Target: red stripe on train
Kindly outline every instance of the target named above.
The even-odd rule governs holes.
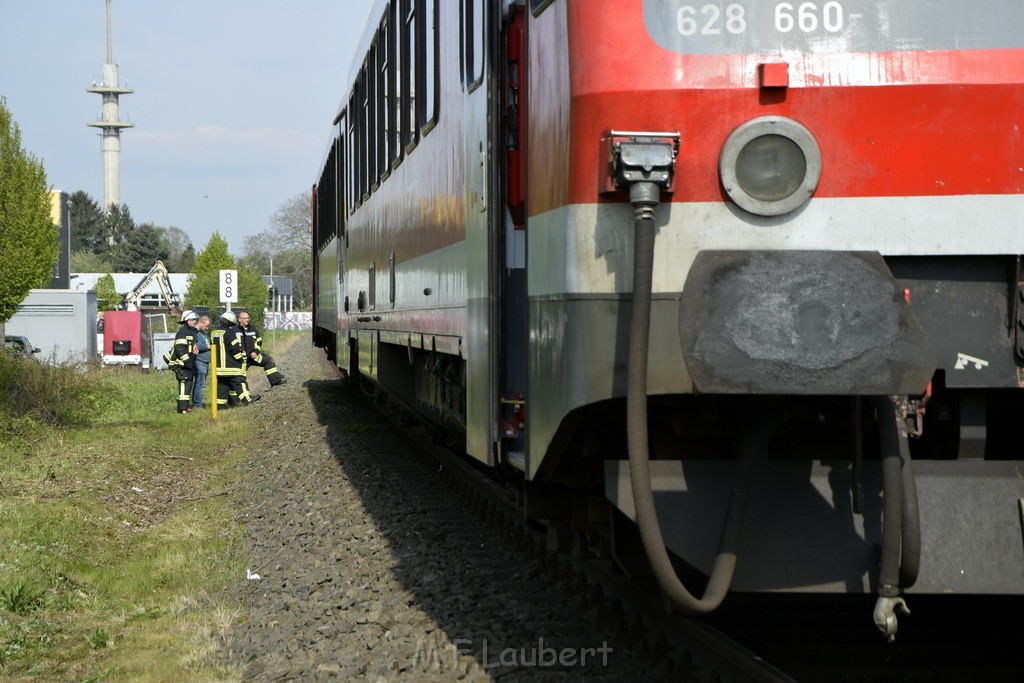
[[[975,194],[1011,194],[1024,192],[1024,141],[1020,132],[1021,94],[1020,86],[941,86],[790,89],[781,103],[761,104],[757,89],[709,91],[653,91],[642,93],[606,93],[576,97],[571,101],[569,196],[571,203],[595,201],[599,186],[601,137],[610,129],[666,131],[680,131],[682,139],[673,201],[715,201],[723,198],[718,179],[718,155],[728,135],[743,122],[762,115],[783,115],[799,121],[814,134],[822,151],[822,175],[815,197],[921,196]],[[531,213],[536,214],[541,207],[533,205]]]

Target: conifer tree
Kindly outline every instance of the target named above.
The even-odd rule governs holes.
[[[108,242],[106,237],[105,218],[100,206],[91,196],[81,189],[72,193],[69,198],[70,215],[71,251],[98,254],[106,251],[108,247]]]
[[[168,253],[160,239],[161,235],[158,229],[151,224],[143,224],[130,230],[121,243],[112,248],[110,253],[114,267],[119,272],[131,272],[144,273],[149,271],[157,260],[167,261]]]

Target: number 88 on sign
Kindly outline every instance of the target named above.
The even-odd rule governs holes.
[[[238,275],[237,270],[220,270],[220,301],[223,303],[234,303],[238,301]]]

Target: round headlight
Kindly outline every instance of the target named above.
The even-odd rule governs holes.
[[[821,156],[819,147],[811,134],[804,126],[790,119],[776,116],[766,116],[747,121],[731,133],[723,146],[720,156],[720,174],[723,186],[731,199],[742,208],[752,213],[765,216],[780,215],[794,210],[806,202],[814,192],[821,174]]]

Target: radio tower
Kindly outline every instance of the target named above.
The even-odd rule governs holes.
[[[119,114],[119,95],[133,93],[132,89],[122,87],[119,80],[118,67],[113,58],[111,22],[111,0],[106,0],[106,26],[107,48],[106,62],[102,66],[103,81],[99,84],[94,82],[87,92],[98,93],[102,95],[102,109],[99,121],[88,122],[86,126],[102,128],[102,152],[104,175],[104,211],[108,211],[111,205],[120,206],[120,133],[122,128],[134,127],[133,123],[121,122]]]

